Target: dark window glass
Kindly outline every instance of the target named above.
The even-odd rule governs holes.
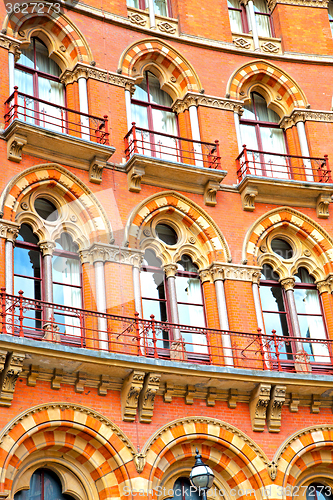
[[[58,219],[59,215],[56,207],[52,202],[47,199],[43,198],[37,198],[35,201],[34,206],[36,211],[44,220],[51,221],[55,221]]]
[[[174,245],[177,243],[178,239],[176,231],[170,226],[166,224],[157,224],[156,229],[157,236],[164,242],[169,245]]]
[[[292,258],[293,254],[293,250],[291,246],[286,240],[278,238],[274,238],[271,243],[272,250],[283,259],[288,259]]]
[[[332,487],[318,482],[312,482],[306,489],[306,500],[333,500]]]
[[[47,469],[39,469],[31,476],[30,486],[29,490],[22,490],[15,494],[14,500],[73,500],[73,497],[62,493],[61,483],[58,477],[54,472]]]
[[[173,500],[200,500],[200,498],[199,491],[194,491],[194,487],[191,484],[188,478],[184,477],[181,477],[175,481],[173,489]]]

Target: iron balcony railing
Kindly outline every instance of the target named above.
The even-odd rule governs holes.
[[[109,145],[108,117],[106,115],[102,118],[73,110],[63,106],[46,101],[18,91],[18,87],[14,86],[14,91],[5,103],[6,110],[5,119],[5,129],[16,119],[32,125],[36,125],[55,132],[64,133],[101,144]]]
[[[129,160],[133,154],[138,154],[150,156],[175,162],[181,162],[186,164],[215,169],[221,169],[221,158],[219,152],[219,141],[217,140],[213,143],[198,141],[168,134],[160,132],[156,132],[136,126],[134,121],[131,128],[125,137],[125,151],[126,159]]]
[[[239,182],[245,177],[249,175],[279,179],[291,179],[295,180],[325,183],[332,183],[331,172],[327,154],[322,157],[309,157],[268,152],[247,149],[243,144],[243,150],[236,159],[237,167],[237,174]]]
[[[141,357],[161,359],[189,363],[223,366],[234,366],[246,369],[268,370],[282,372],[312,372],[333,374],[332,354],[333,340],[320,338],[299,338],[278,336],[274,330],[269,334],[264,334],[259,330],[255,333],[236,332],[156,321],[153,315],[148,320],[139,318],[137,313],[134,318],[86,310],[25,298],[21,290],[17,296],[7,294],[3,287],[1,293],[0,333],[45,342],[51,342],[83,348],[87,351],[103,351]]]

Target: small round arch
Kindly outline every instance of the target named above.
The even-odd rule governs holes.
[[[227,93],[229,93],[231,98],[248,101],[250,98],[250,93],[255,90],[262,94],[266,101],[268,106],[278,113],[281,117],[290,114],[294,108],[304,108],[309,104],[304,93],[292,77],[280,68],[263,60],[257,60],[245,64],[236,70],[231,76],[227,85]]]
[[[119,62],[118,71],[125,75],[133,77],[140,82],[146,69],[152,71],[160,80],[162,89],[169,93],[173,99],[180,98],[184,96],[187,91],[198,92],[202,89],[199,78],[192,65],[178,51],[168,44],[161,40],[148,38],[134,43],[127,48],[122,54]]]

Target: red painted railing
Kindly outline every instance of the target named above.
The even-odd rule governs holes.
[[[263,152],[256,150],[249,150],[243,144],[243,150],[236,159],[237,165],[237,172],[238,180],[241,181],[245,176],[250,175],[280,179],[290,179],[304,181],[327,183],[332,183],[331,172],[327,154],[322,157],[308,157],[267,152]]]
[[[125,137],[125,154],[128,161],[133,154],[138,154],[150,156],[175,162],[180,162],[207,168],[221,169],[221,160],[219,152],[219,141],[217,140],[213,143],[197,141],[159,132],[154,132],[147,129],[137,127],[133,121],[132,127]]]
[[[153,314],[150,320],[140,319],[137,314],[133,317],[127,317],[111,314],[106,314],[25,298],[22,291],[16,296],[7,294],[2,287],[1,292],[0,333],[45,342],[50,342],[84,348],[88,351],[104,351],[134,356],[200,364],[223,366],[232,365],[239,368],[288,372],[308,372],[333,374],[332,354],[333,340],[323,339],[287,337],[278,336],[275,331],[268,335],[259,330],[255,333],[228,331],[155,321]]]
[[[33,125],[37,125],[52,131],[67,134],[109,146],[108,118],[106,115],[102,118],[80,112],[19,92],[18,87],[14,87],[14,91],[5,103],[6,110],[5,119],[5,129],[16,119]]]

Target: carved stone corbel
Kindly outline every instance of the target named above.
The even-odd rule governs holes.
[[[256,187],[249,185],[243,190],[241,194],[242,206],[244,211],[251,211],[251,212],[255,210],[255,199],[258,194],[258,191]]]
[[[164,402],[167,403],[171,403],[174,392],[174,384],[171,382],[166,382],[165,386],[165,390],[163,396]]]
[[[269,432],[275,433],[280,432],[281,422],[281,415],[282,407],[285,401],[286,393],[286,387],[281,385],[277,385],[272,388],[271,397],[268,408],[267,413],[267,423]]]
[[[16,383],[19,376],[22,370],[23,366],[23,362],[25,358],[24,354],[16,352],[9,352],[5,357],[5,351],[0,351],[0,368],[3,367],[1,374],[0,383],[1,388],[0,397],[0,406],[4,406],[6,407],[10,406],[13,399]],[[4,358],[6,360],[4,363]]]
[[[146,455],[141,453],[137,453],[133,458],[133,459],[135,466],[136,469],[139,474],[141,474],[144,468],[146,461]]]
[[[75,383],[75,392],[78,393],[82,393],[84,392],[84,388],[86,381],[86,379],[80,371],[79,373],[78,371],[77,376]]]
[[[137,166],[133,165],[131,169],[129,170],[127,174],[128,186],[128,190],[131,192],[137,192],[137,193],[141,191],[141,182],[142,178],[145,174],[145,168],[141,166]]]
[[[258,432],[263,432],[264,430],[266,419],[266,414],[267,408],[269,404],[270,398],[271,385],[267,384],[261,383],[252,391],[249,405],[251,421],[252,426],[252,430]]]
[[[149,373],[146,377],[144,383],[143,388],[140,395],[139,402],[139,421],[142,423],[151,423],[153,415],[155,398],[158,390],[161,376],[161,374]]]
[[[63,370],[61,369],[55,368],[53,374],[53,376],[51,380],[51,388],[55,390],[59,390],[61,388],[61,384],[63,377]]]
[[[205,205],[209,206],[213,206],[217,205],[216,194],[219,189],[220,184],[219,183],[215,181],[209,180],[206,184],[204,191],[204,201]]]
[[[108,375],[101,375],[100,377],[100,381],[98,387],[98,394],[101,396],[105,396],[107,395],[107,391],[109,387],[110,379]]]
[[[21,162],[22,158],[22,152],[23,148],[27,143],[27,138],[23,136],[16,134],[14,134],[8,139],[7,144],[7,158],[12,161],[17,162]]]
[[[192,405],[194,402],[194,395],[196,391],[195,387],[193,385],[189,385],[188,384],[187,389],[185,396],[185,404],[190,405]]]
[[[34,387],[36,386],[37,380],[39,373],[39,366],[37,365],[30,365],[29,369],[29,373],[27,377],[27,386]]]
[[[238,397],[238,390],[236,389],[229,389],[228,402],[228,407],[232,409],[236,409],[237,405]]]
[[[208,390],[208,392],[206,398],[206,405],[210,407],[211,407],[215,406],[216,402],[217,392],[215,387],[210,387]]]
[[[290,412],[294,413],[298,412],[298,408],[300,403],[300,399],[298,395],[294,393],[291,393],[290,396],[289,408]]]
[[[145,376],[145,372],[141,371],[133,370],[124,381],[121,391],[121,395],[122,417],[124,421],[133,422],[135,418],[138,406],[139,396],[143,386]]]
[[[318,414],[320,411],[321,401],[319,396],[313,394],[312,396],[311,407],[311,413],[316,414]]]
[[[276,479],[277,473],[277,466],[276,462],[273,461],[267,465],[268,473],[272,481],[274,481]]]
[[[106,164],[106,161],[102,159],[95,156],[93,160],[91,162],[89,168],[89,181],[93,183],[100,184],[101,184],[102,180],[102,173],[104,168]]]
[[[329,194],[320,194],[317,198],[316,205],[316,209],[317,217],[320,218],[327,219],[329,216],[329,206],[331,199],[331,195]]]

